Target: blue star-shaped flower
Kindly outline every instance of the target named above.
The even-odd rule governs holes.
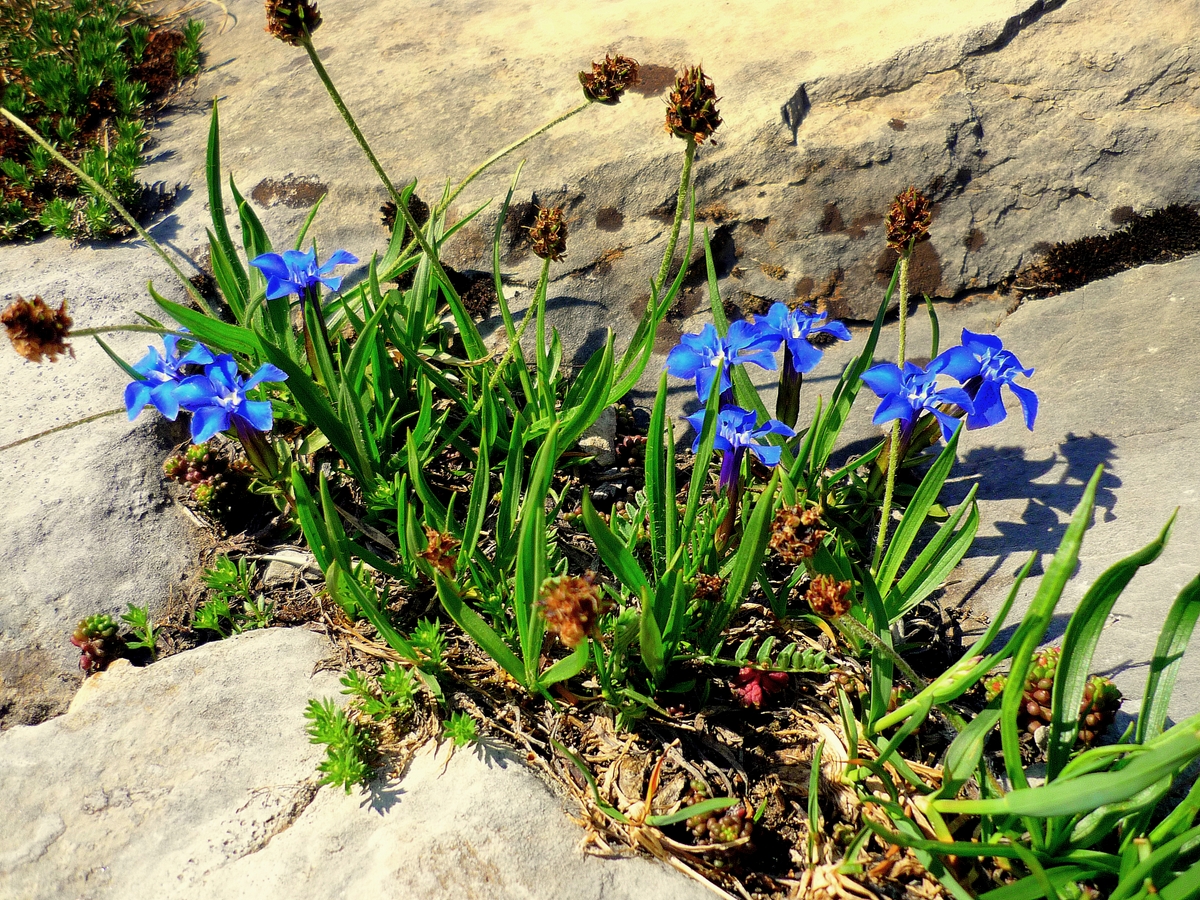
[[[935,377],[943,371],[943,355],[931,363],[928,369],[923,369],[911,362],[906,362],[903,371],[893,363],[877,364],[862,374],[862,381],[882,399],[873,418],[874,425],[882,425],[899,418],[903,437],[910,435],[919,415],[927,410],[936,417],[941,427],[943,438],[947,440],[952,436],[959,420],[940,409],[940,404],[956,404],[971,414],[974,406],[968,393],[961,388],[938,388]]]
[[[665,367],[672,376],[695,380],[697,394],[702,401],[707,402],[718,363],[723,363],[719,392],[729,390],[732,384],[730,370],[732,366],[751,362],[771,371],[777,367],[770,346],[773,339],[777,347],[779,342],[759,326],[743,320],[731,324],[727,336],[721,338],[711,323],[704,326],[699,334],[683,334],[679,344],[669,352]]]
[[[294,293],[304,298],[309,289],[315,290],[319,282],[335,292],[340,286],[343,277],[330,274],[336,266],[358,263],[357,257],[344,250],[337,250],[324,265],[317,266],[315,247],[306,252],[288,249],[281,254],[267,253],[257,256],[250,264],[261,270],[268,280],[266,299],[272,300]]]
[[[793,370],[804,374],[815,368],[823,356],[823,352],[812,345],[808,340],[810,334],[826,333],[844,341],[852,340],[846,325],[836,321],[826,323],[827,313],[814,314],[804,309],[789,310],[783,302],[775,302],[764,317],[756,319],[756,324],[760,325],[764,332],[777,336],[776,349],[781,341],[790,351]]]
[[[971,429],[985,427],[1004,421],[1007,414],[1001,394],[1001,387],[1007,385],[1021,404],[1027,428],[1032,431],[1038,410],[1038,401],[1035,392],[1012,382],[1018,374],[1030,377],[1035,369],[1022,367],[1017,357],[1003,346],[1000,338],[994,335],[973,333],[963,328],[961,346],[949,349],[938,358],[945,360],[940,370],[958,379],[973,400],[974,410],[967,417],[967,427]]]
[[[178,353],[179,336],[167,334],[163,336],[165,354],[160,356],[156,348],[150,346],[146,355],[132,368],[144,377],[132,382],[125,389],[124,398],[129,420],[133,420],[147,404],[153,405],[163,416],[172,421],[176,419],[180,406],[175,392],[183,379],[182,368],[189,364],[205,365],[214,361],[213,354],[202,344],[197,343],[181,358]]]
[[[192,413],[191,434],[194,444],[204,443],[216,433],[235,427],[239,432],[246,428],[260,432],[269,431],[273,423],[273,414],[270,401],[256,401],[247,399],[246,392],[266,381],[279,382],[288,379],[286,373],[269,363],[263,365],[248,379],[243,380],[232,355],[221,355],[206,367],[204,375],[188,377],[177,387],[176,396],[180,406]]]
[[[719,487],[722,491],[728,488],[736,476],[744,452],[748,449],[765,465],[774,466],[780,462],[782,447],[759,443],[758,441],[771,433],[793,438],[795,431],[782,422],[772,419],[760,427],[757,423],[757,413],[734,406],[726,406],[718,412],[713,448],[724,452]],[[698,451],[705,414],[704,409],[685,418],[697,433],[692,449],[693,453]]]

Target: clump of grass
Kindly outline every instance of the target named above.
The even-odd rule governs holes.
[[[181,78],[198,72],[203,22],[189,21],[181,31],[159,25],[130,0],[16,0],[0,9],[0,106],[30,121],[42,136],[125,205],[136,210],[141,207],[146,189],[135,179],[147,138],[146,120],[148,103],[166,94]],[[64,238],[89,239],[122,236],[130,231],[97,192],[51,158],[51,154],[4,121],[0,126],[0,241],[35,237],[47,231]]]

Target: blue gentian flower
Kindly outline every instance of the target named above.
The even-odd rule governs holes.
[[[821,360],[823,353],[808,341],[809,334],[829,334],[843,341],[851,341],[851,335],[844,324],[836,321],[826,323],[827,313],[812,313],[804,309],[790,310],[783,302],[775,302],[766,315],[755,320],[765,333],[778,337],[773,350],[778,348],[780,341],[789,350],[793,370],[798,373],[811,372]]]
[[[994,425],[1004,420],[1007,414],[1001,394],[1001,387],[1007,385],[1021,404],[1027,429],[1032,430],[1038,409],[1038,400],[1034,392],[1012,382],[1018,374],[1030,377],[1035,369],[1022,367],[1017,357],[1003,346],[1000,338],[994,335],[974,333],[964,328],[962,332],[961,345],[946,351],[938,359],[946,358],[940,370],[957,378],[973,401],[974,409],[967,417],[967,427],[972,429]]]
[[[310,290],[315,291],[319,282],[335,292],[340,286],[343,277],[330,274],[336,266],[358,263],[357,257],[344,250],[338,250],[322,265],[318,268],[315,247],[306,252],[288,249],[281,254],[267,253],[258,256],[249,263],[261,270],[268,280],[266,299],[272,300],[294,293],[304,298]]]
[[[679,344],[669,352],[665,367],[671,375],[682,378],[695,379],[697,394],[702,401],[707,402],[718,363],[723,362],[719,391],[723,393],[731,388],[731,366],[751,362],[772,371],[776,366],[771,347],[772,336],[760,327],[744,320],[740,320],[731,325],[726,336],[722,338],[711,323],[705,325],[699,334],[684,334]]]
[[[150,346],[146,355],[132,368],[144,377],[127,385],[124,396],[128,417],[131,422],[147,404],[153,405],[163,416],[172,421],[176,419],[180,406],[176,394],[177,388],[183,379],[182,368],[188,364],[205,365],[213,362],[214,356],[204,345],[197,343],[181,358],[178,352],[179,336],[168,334],[163,336],[165,354],[160,356],[156,348]]]
[[[902,372],[894,363],[877,364],[862,374],[862,381],[882,399],[873,418],[874,424],[880,425],[899,419],[901,424],[901,440],[906,445],[919,415],[927,410],[936,417],[941,427],[943,438],[947,440],[952,436],[959,420],[940,408],[940,404],[957,404],[970,414],[975,408],[968,393],[962,388],[938,388],[936,378],[946,364],[944,354],[931,362],[927,370],[907,361]]]
[[[730,487],[737,475],[744,452],[748,449],[766,466],[775,466],[780,462],[782,447],[758,443],[759,439],[771,434],[794,437],[795,431],[782,422],[772,419],[760,427],[757,423],[757,412],[734,406],[726,406],[718,412],[713,448],[723,451],[723,455],[719,489],[724,490]],[[697,433],[692,449],[694,454],[699,448],[700,436],[706,412],[702,410],[685,418]]]
[[[259,432],[269,431],[273,423],[273,414],[270,401],[256,401],[247,399],[246,392],[264,382],[279,382],[288,379],[286,373],[269,363],[263,365],[248,379],[243,380],[233,357],[227,354],[219,356],[206,367],[204,375],[188,377],[177,388],[176,397],[180,406],[192,413],[191,434],[194,444],[204,443],[216,433],[236,428],[240,437],[247,429]]]

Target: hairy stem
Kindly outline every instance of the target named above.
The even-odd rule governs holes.
[[[888,458],[885,491],[877,540],[872,566],[872,573],[877,575],[882,559],[890,522],[891,506],[893,502],[895,482],[900,459],[900,422],[898,418],[893,424]],[[899,269],[899,302],[898,306],[899,324],[898,367],[903,371],[905,363],[906,343],[906,328],[909,293],[909,266],[913,244],[910,242],[909,247],[901,255],[898,263]]]
[[[24,444],[32,442],[44,437],[63,431],[106,417],[116,415],[125,411],[123,406],[98,413],[61,425],[54,427],[0,446],[0,452],[18,447]]]
[[[588,100],[536,129],[523,137],[494,153],[468,174],[436,208],[436,213],[440,214],[448,209],[450,205],[473,180],[498,161],[530,141],[553,128],[592,105],[592,101]]]
[[[685,153],[678,194],[674,219],[668,244],[660,270],[654,284],[654,290],[656,294],[661,293],[670,270],[684,214],[690,184],[691,172],[696,146],[694,138],[688,137],[686,141]]]
[[[163,260],[178,278],[185,289],[199,307],[209,316],[215,316],[214,312],[207,302],[174,261],[163,248],[122,204],[105,188],[71,162],[52,145],[22,120],[6,109],[0,107],[0,113],[52,155],[59,162],[106,201]]]

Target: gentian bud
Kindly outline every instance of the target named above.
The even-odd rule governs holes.
[[[66,300],[62,303],[57,311],[51,308],[37,295],[31,301],[18,296],[0,315],[0,319],[16,352],[29,361],[39,363],[47,356],[52,364],[64,353],[74,358],[73,350],[65,340],[74,321],[66,313]]]
[[[721,125],[722,120],[716,107],[717,98],[712,80],[705,75],[699,65],[685,69],[677,78],[667,103],[666,130],[677,137],[691,139],[700,144]]]
[[[592,62],[592,73],[580,72],[579,77],[585,96],[589,101],[611,105],[617,103],[625,90],[639,82],[639,65],[637,61],[621,55],[614,57],[606,55],[605,60],[601,63]]]
[[[303,40],[308,38],[321,24],[321,16],[315,2],[311,0],[265,0],[266,23],[266,31],[285,43],[294,46],[301,46]]]
[[[901,254],[907,253],[911,244],[920,243],[929,239],[928,229],[931,221],[931,203],[915,186],[911,186],[897,196],[889,208],[886,219],[887,246]]]
[[[563,217],[563,207],[539,207],[533,223],[529,228],[529,239],[533,251],[539,258],[557,261],[561,260],[566,251],[567,227]]]

